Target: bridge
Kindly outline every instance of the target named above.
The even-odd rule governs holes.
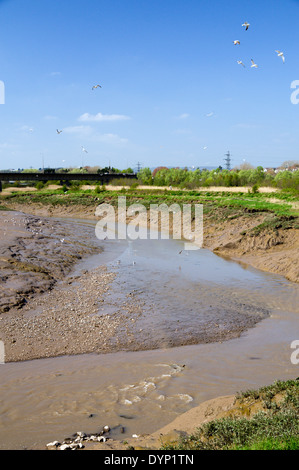
[[[47,171],[37,173],[6,172],[0,172],[0,193],[2,190],[2,182],[14,182],[19,181],[26,182],[30,182],[31,184],[39,182],[58,181],[62,184],[66,184],[70,181],[92,181],[96,183],[106,184],[110,182],[115,179],[137,179],[137,174],[133,173],[127,173],[129,174],[121,173],[57,173],[54,171]]]

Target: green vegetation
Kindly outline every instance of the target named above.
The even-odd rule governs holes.
[[[141,184],[161,186],[173,186],[185,189],[193,189],[201,187],[210,187],[215,186],[232,187],[249,186],[253,188],[253,192],[258,192],[259,186],[263,186],[299,192],[299,165],[294,165],[293,169],[285,169],[276,173],[274,170],[265,171],[261,165],[256,168],[245,169],[225,170],[220,167],[214,170],[203,170],[197,169],[192,171],[187,169],[175,168],[170,169],[162,167],[155,170],[152,174],[149,168],[143,168],[137,176]]]
[[[72,205],[93,206],[105,202],[117,207],[119,195],[126,196],[127,204],[140,203],[149,208],[151,204],[160,204],[165,203],[170,205],[177,202],[182,208],[182,204],[203,204],[205,216],[213,213],[217,220],[236,217],[246,214],[249,218],[252,214],[262,213],[269,216],[269,220],[275,229],[283,225],[298,226],[298,197],[288,192],[280,192],[273,194],[266,193],[218,192],[206,191],[168,190],[164,188],[142,190],[133,185],[129,189],[124,188],[119,191],[108,191],[105,186],[98,185],[87,190],[83,190],[75,184],[54,189],[50,189],[46,186],[42,189],[32,192],[28,191],[16,192],[9,194],[0,194],[0,201],[9,205],[10,203],[27,204],[33,203],[56,206]]]
[[[279,381],[267,387],[243,393],[237,395],[235,405],[229,416],[206,423],[201,426],[191,435],[174,444],[162,447],[166,450],[271,450],[299,450],[299,379],[286,381]]]
[[[123,186],[126,182],[120,180],[116,182],[121,185],[122,189],[108,191],[104,185],[93,185],[87,180],[83,182],[71,181],[66,185],[60,186],[56,189],[50,189],[49,184],[36,184],[36,191],[11,192],[10,194],[0,194],[0,203],[8,207],[14,204],[41,204],[55,207],[64,206],[76,206],[96,208],[101,203],[108,203],[117,208],[119,195],[126,196],[127,206],[136,203],[143,204],[148,210],[151,204],[168,204],[166,205],[177,204],[181,207],[185,204],[203,204],[204,216],[217,223],[232,219],[236,219],[241,216],[251,218],[261,216],[261,221],[255,228],[241,234],[254,237],[264,230],[276,233],[278,229],[299,228],[299,194],[294,190],[282,190],[270,193],[260,191],[254,187],[248,192],[236,192],[236,187],[233,191],[225,190],[212,191],[207,187],[202,190],[172,189],[168,187],[153,188],[149,185],[143,190],[138,185],[139,181],[130,180],[130,187]],[[142,170],[144,174],[151,175],[151,171]],[[84,182],[84,189],[81,188]]]

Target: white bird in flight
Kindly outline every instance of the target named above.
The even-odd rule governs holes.
[[[82,146],[83,147],[81,147],[83,152],[88,153],[86,149]]]
[[[251,68],[258,68],[258,65],[254,63],[253,59],[251,59],[251,64],[252,62]]]
[[[234,45],[238,45],[236,44],[240,45],[240,41],[239,40],[235,40],[233,41]]]
[[[249,30],[248,29],[250,25],[248,22],[246,22],[241,25],[246,28],[245,29],[245,30]]]
[[[237,61],[238,64],[243,66],[244,67],[245,67],[244,63],[240,60]]]
[[[102,88],[102,86],[98,84],[98,85],[93,86],[92,89],[93,90],[98,88]]]
[[[59,129],[56,130],[57,134],[61,134],[62,132],[62,130],[57,130]]]
[[[283,61],[284,62],[285,62],[285,58],[283,52],[282,52],[278,50],[274,51],[277,53],[278,57],[281,57]]]

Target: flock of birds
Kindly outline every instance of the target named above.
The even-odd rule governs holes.
[[[283,52],[279,50],[274,50],[277,54],[277,56],[281,58],[284,64],[285,60],[285,57]],[[242,27],[244,27],[246,31],[249,29],[250,25],[251,24],[246,21],[242,24]],[[251,68],[258,68],[258,65],[253,61],[255,60],[251,59]],[[101,84],[97,84],[92,87],[92,90],[96,90],[98,88],[102,88]],[[247,68],[246,67],[242,60],[237,60],[237,63],[245,68]],[[241,45],[240,40],[234,40],[233,43],[235,45]],[[62,133],[64,131],[62,130],[56,129],[56,131],[58,135]],[[82,146],[82,151],[86,153],[88,153],[86,149]],[[208,147],[204,147],[204,151],[206,148]]]
[[[284,64],[285,60],[284,53],[278,50],[275,50],[275,51],[277,54],[279,58],[280,56]],[[242,27],[244,27],[246,31],[249,29],[250,23],[247,22],[247,21],[242,24]],[[258,68],[258,65],[253,61],[255,60],[251,59],[251,68]],[[245,67],[246,67],[242,60],[238,60],[237,63],[242,66]],[[233,43],[235,45],[240,45],[240,41],[238,40],[234,40]]]

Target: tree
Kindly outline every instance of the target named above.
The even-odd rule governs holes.
[[[150,169],[151,168],[142,168],[139,172],[137,176],[138,176],[138,180],[143,184],[152,184],[152,173]]]
[[[169,168],[162,166],[158,167],[153,171],[153,172],[152,176],[155,177],[157,173],[158,172],[165,169],[167,170]]]

